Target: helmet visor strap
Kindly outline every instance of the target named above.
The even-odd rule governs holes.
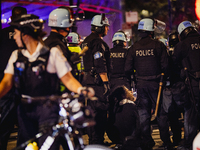
[[[70,31],[70,27],[69,30],[66,30],[66,28],[63,28],[63,31],[67,32],[67,36],[68,35]]]

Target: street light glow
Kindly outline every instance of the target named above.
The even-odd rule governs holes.
[[[200,0],[196,0],[195,3],[195,12],[198,19],[199,21],[200,19]]]

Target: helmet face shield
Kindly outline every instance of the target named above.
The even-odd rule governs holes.
[[[154,22],[154,30],[156,33],[160,33],[164,32],[165,28],[166,28],[166,24],[163,22],[159,20],[155,19]]]
[[[163,22],[159,20],[155,19],[154,20],[149,18],[144,18],[146,19],[142,19],[139,23],[138,26],[138,30],[145,31],[153,31],[157,33],[161,33],[165,30],[166,26],[167,25]]]
[[[101,16],[101,23],[104,25],[110,26],[109,21],[107,17],[106,18],[104,12]]]

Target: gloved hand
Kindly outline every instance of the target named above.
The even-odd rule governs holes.
[[[109,94],[110,90],[109,82],[107,81],[108,82],[103,82],[104,87],[104,91],[103,95],[107,98]]]
[[[79,87],[77,91],[78,94],[82,94],[89,97],[90,98],[91,98],[95,96],[95,92],[93,88],[91,87]],[[94,98],[94,99],[95,99],[96,98]]]
[[[70,61],[74,64],[76,64],[80,62],[81,60],[81,59],[78,53],[73,52],[72,54],[74,54],[70,57]]]

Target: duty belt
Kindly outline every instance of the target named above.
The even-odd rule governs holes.
[[[137,79],[142,80],[152,80],[159,79],[161,75],[159,74],[160,75],[147,76],[136,76]]]

